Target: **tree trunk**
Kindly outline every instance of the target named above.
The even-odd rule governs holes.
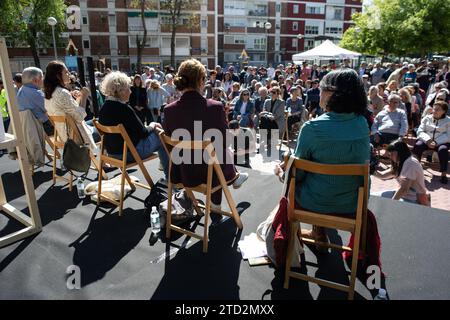
[[[36,44],[37,40],[37,34],[36,30],[32,27],[31,26],[30,31],[28,34],[27,41],[30,46],[30,50],[31,49],[34,61],[35,67],[40,68],[41,68],[39,55],[38,54],[38,49]]]
[[[141,20],[144,31],[143,39],[141,43],[139,40],[139,36],[137,35],[136,34],[137,52],[137,56],[136,73],[140,74],[142,70],[142,53],[144,48],[145,48],[147,37],[147,30],[145,20],[145,5],[146,1],[145,0],[141,0],[140,2],[141,16]]]
[[[172,25],[171,42],[171,54],[170,63],[172,67],[176,69],[175,58],[175,45],[176,29],[176,25],[174,24]]]

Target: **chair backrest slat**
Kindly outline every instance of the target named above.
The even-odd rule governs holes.
[[[369,171],[368,162],[365,164],[342,164],[338,165],[332,164],[325,164],[317,163],[310,161],[296,158],[293,163],[293,166],[297,169],[303,170],[307,172],[319,174],[330,175],[341,175],[364,176],[368,176]]]

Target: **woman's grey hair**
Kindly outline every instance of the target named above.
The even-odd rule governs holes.
[[[261,92],[262,93],[264,92],[267,96],[268,92],[267,87],[263,87],[265,86],[261,87],[258,89],[258,92],[261,96]]]
[[[42,70],[36,67],[27,67],[29,68],[25,68],[22,73],[22,83],[24,84],[31,83],[34,79],[38,79],[43,78],[43,74]]]
[[[391,93],[388,97],[388,102],[389,102],[395,99],[399,101],[401,101],[401,97],[396,93]]]
[[[101,84],[101,92],[106,96],[114,97],[119,99],[119,92],[130,87],[131,81],[129,77],[123,72],[116,71],[108,74],[103,80]]]

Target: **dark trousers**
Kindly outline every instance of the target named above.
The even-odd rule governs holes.
[[[145,109],[144,117],[146,122],[147,122],[147,125],[151,123],[152,122],[158,122],[159,118],[158,111],[158,109],[147,109],[149,108]]]
[[[297,115],[293,115],[289,116],[287,122],[288,120],[288,130],[291,131],[291,129],[292,125],[301,121],[301,115],[299,114]]]
[[[439,145],[437,145],[435,149],[430,149],[425,142],[421,140],[417,140],[413,149],[413,152],[417,157],[420,160],[424,151],[429,150],[433,150],[438,152],[439,161],[440,165],[440,172],[446,172],[448,167],[448,159],[449,161],[448,151],[450,148],[450,143],[443,144]]]
[[[51,122],[49,121],[51,120],[47,120],[47,121],[43,123],[43,127],[45,132],[47,136],[53,136],[54,134],[54,128]]]
[[[278,129],[278,125],[277,125],[276,121],[270,119],[264,116],[263,115],[260,119],[259,129],[266,129],[267,131],[267,144],[269,144],[271,140],[271,130],[276,129]]]
[[[399,138],[399,135],[388,133],[376,133],[380,136],[380,140],[377,144],[374,139],[374,135],[373,134],[370,138],[370,144],[371,142],[374,147],[377,147],[384,144],[388,144],[395,140]]]
[[[4,118],[3,121],[4,129],[7,134],[8,130],[10,122],[10,118],[8,117],[6,118]]]

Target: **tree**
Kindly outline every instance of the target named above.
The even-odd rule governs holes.
[[[47,18],[51,16],[55,17],[58,22],[55,28],[56,35],[65,30],[65,12],[66,6],[63,0],[54,0],[50,1],[44,0],[2,0],[0,3],[0,10],[2,13],[2,22],[0,25],[0,33],[8,38],[13,47],[22,43],[26,43],[31,49],[34,61],[36,67],[40,67],[40,60],[38,51],[39,47],[50,47],[52,42],[52,35],[51,26],[48,25]]]
[[[166,10],[169,14],[169,19],[170,23],[166,23],[169,25],[171,33],[171,56],[170,60],[171,65],[175,67],[175,44],[176,34],[179,27],[183,25],[184,26],[183,22],[181,18],[181,13],[185,11],[192,10],[197,10],[200,4],[200,0],[192,0],[188,1],[184,0],[161,0],[160,5],[161,10]],[[191,15],[186,26],[192,30],[194,21],[198,21],[197,18],[192,18],[196,15]]]
[[[142,57],[143,49],[145,48],[147,40],[147,33],[148,33],[146,24],[145,19],[145,10],[156,9],[158,8],[158,0],[130,0],[130,8],[140,8],[140,14],[143,31],[142,39],[137,33],[136,36],[137,55],[136,72],[140,74],[142,67]]]
[[[367,54],[386,56],[392,54],[400,56],[409,55],[418,55],[423,56],[428,52],[448,51],[450,47],[450,38],[447,33],[450,28],[450,1],[430,0],[375,0],[373,6],[367,8],[364,13],[356,13],[352,17],[356,25],[345,32],[340,46]]]

